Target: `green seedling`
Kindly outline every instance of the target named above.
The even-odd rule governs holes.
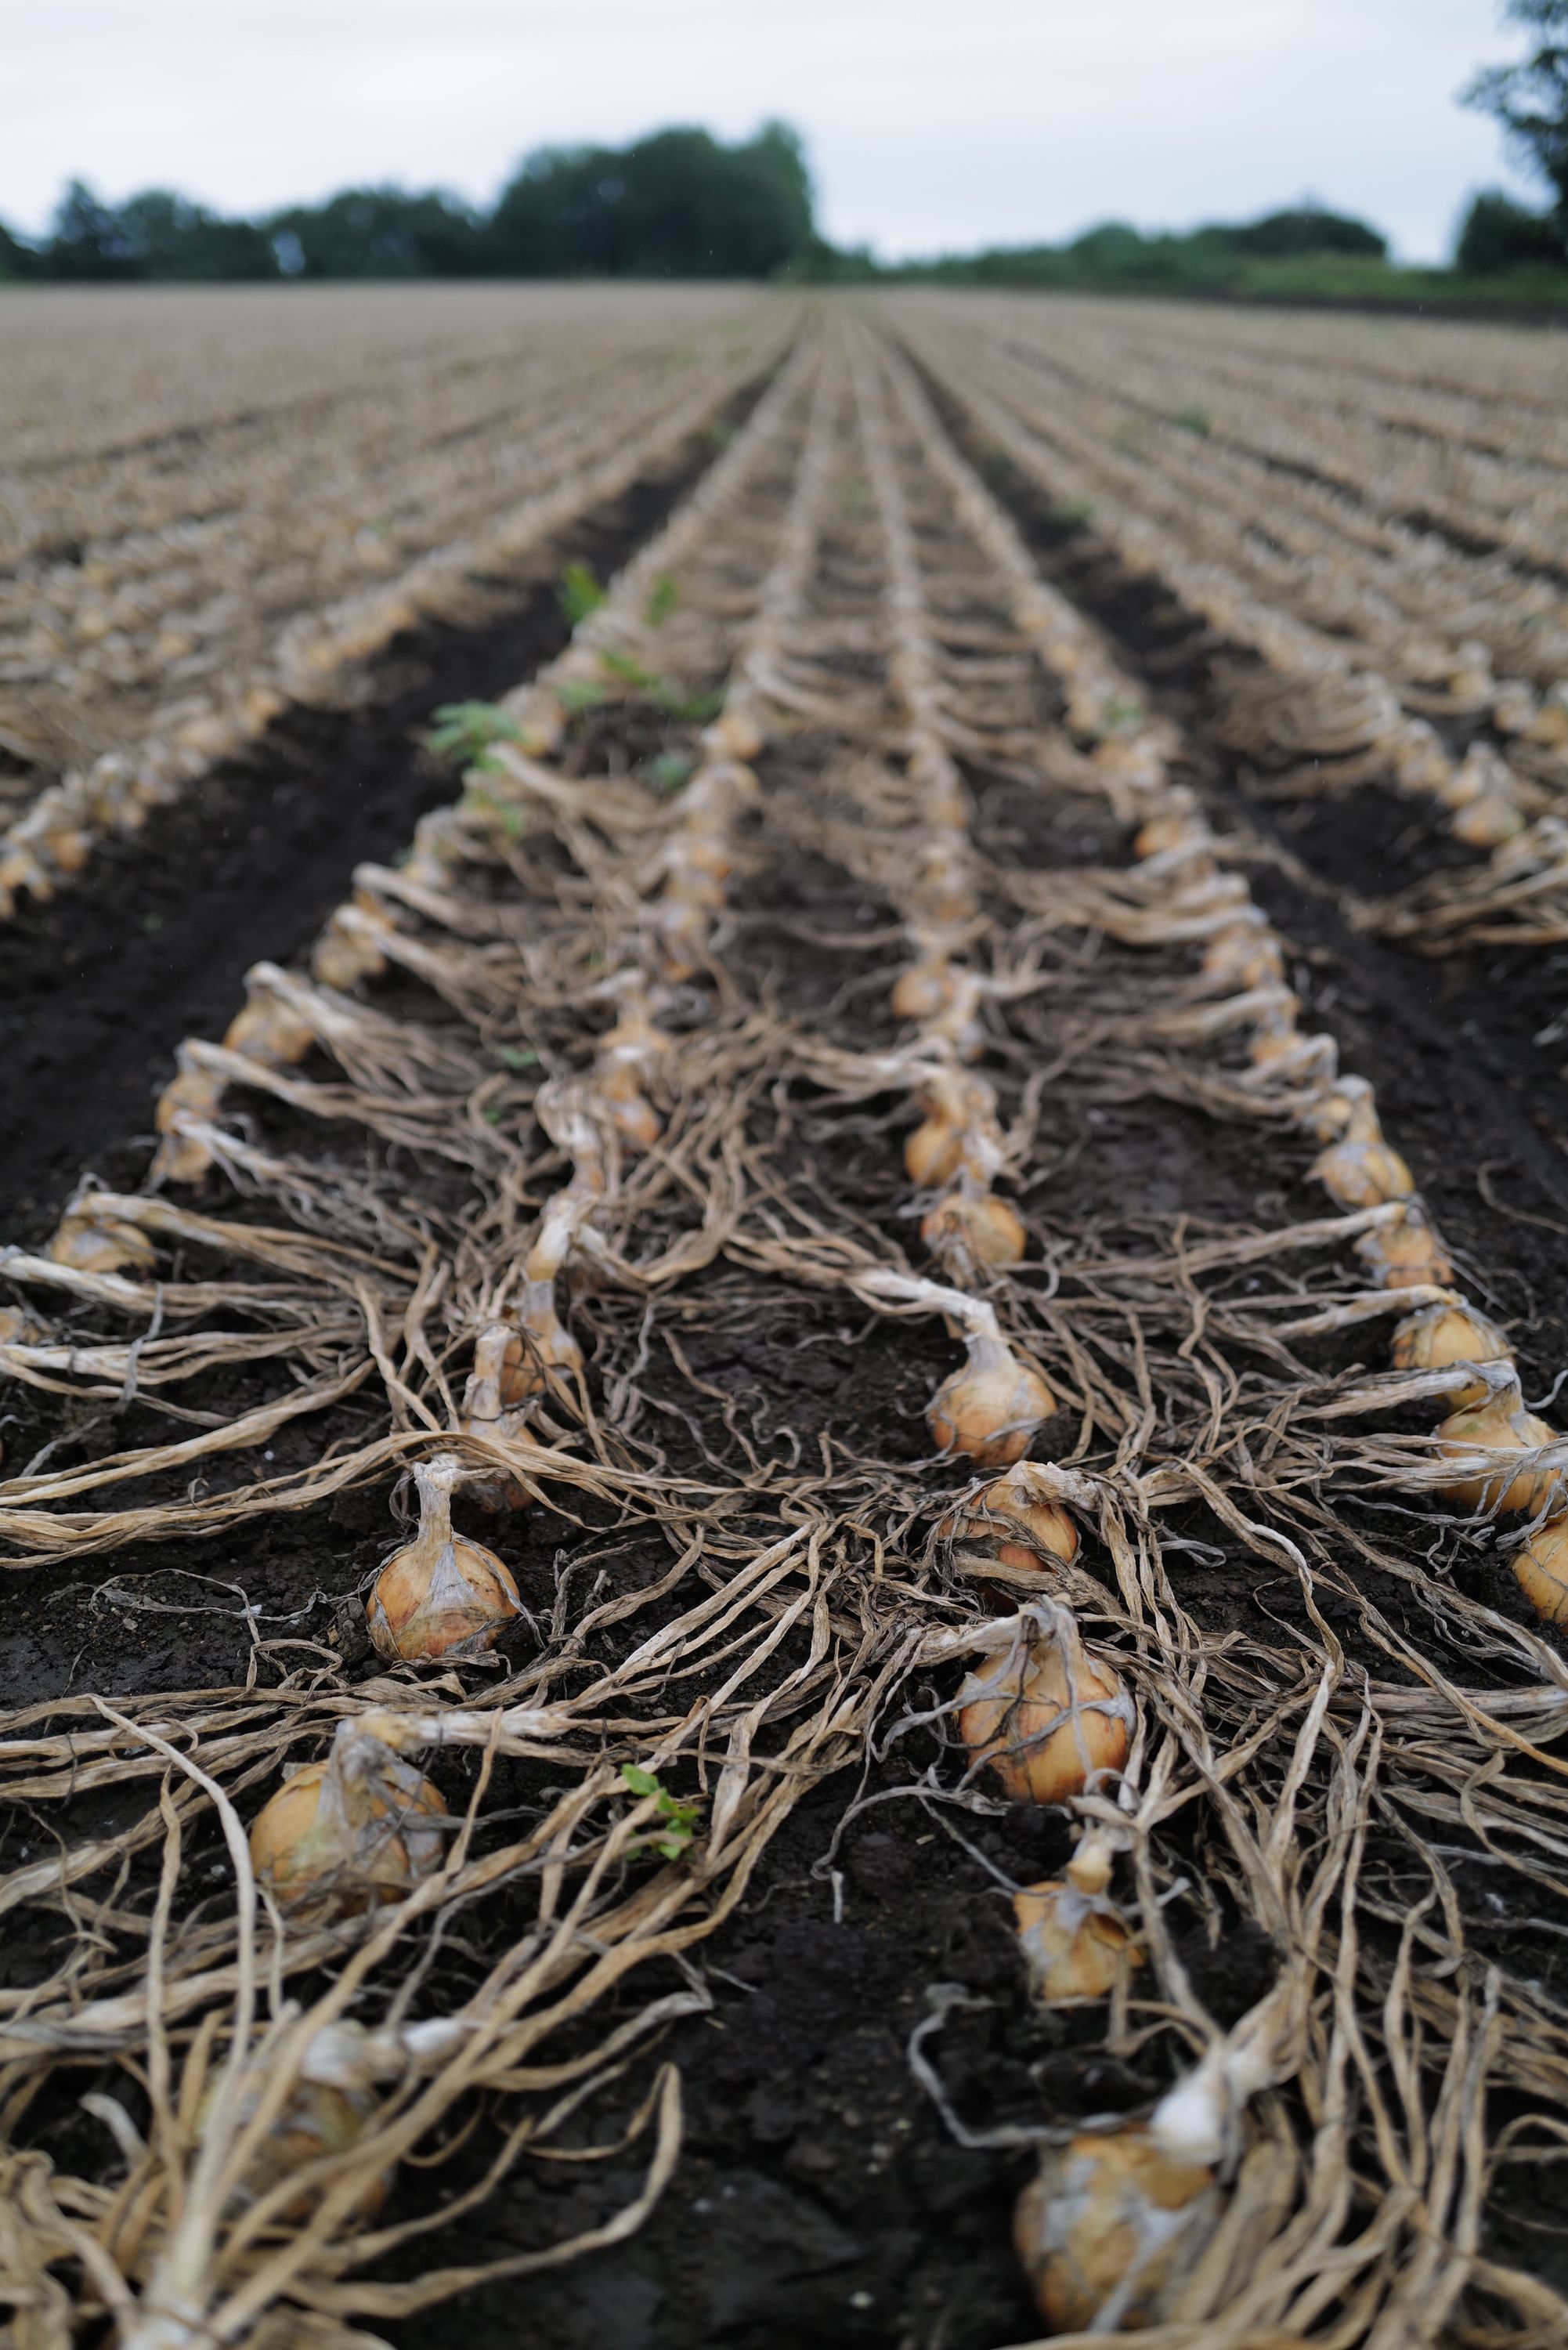
[[[518,1073],[538,1066],[540,1055],[535,1049],[506,1045],[499,1048],[499,1057],[509,1070]]]
[[[1206,438],[1210,435],[1212,429],[1211,420],[1208,411],[1200,405],[1194,404],[1184,407],[1174,413],[1171,420],[1177,427],[1197,437]]]
[[[649,788],[661,796],[670,795],[683,785],[692,772],[694,762],[688,754],[678,752],[665,752],[654,758],[644,770],[644,775]]]
[[[527,828],[524,812],[514,803],[496,800],[481,787],[470,785],[465,791],[460,803],[460,811],[500,830],[509,840],[517,841]]]
[[[1118,452],[1135,457],[1142,457],[1141,435],[1137,425],[1133,420],[1124,419],[1116,424],[1111,435],[1113,444]]]
[[[1094,501],[1085,497],[1056,500],[1050,507],[1051,519],[1061,526],[1075,527],[1089,523],[1095,513]]]
[[[565,708],[575,714],[601,705],[607,698],[605,687],[588,680],[568,680],[555,688],[558,699]]]
[[[1145,714],[1141,705],[1135,701],[1114,697],[1105,706],[1105,723],[1110,728],[1141,723]]]
[[[716,715],[722,705],[722,692],[687,696],[671,681],[646,670],[630,656],[607,650],[600,656],[606,667],[661,710],[667,715],[685,723],[703,723]]]
[[[566,567],[557,588],[557,598],[564,614],[573,628],[603,604],[606,593],[590,567],[582,561],[573,561]]]
[[[645,605],[644,617],[646,625],[655,628],[661,626],[677,609],[680,600],[680,592],[676,583],[668,574],[659,574],[654,582]]]
[[[735,428],[726,421],[719,421],[709,426],[707,436],[711,445],[718,452],[727,448],[735,437]]]
[[[652,1839],[655,1849],[667,1860],[680,1859],[696,1834],[700,1807],[696,1803],[683,1803],[665,1789],[657,1775],[633,1764],[623,1764],[619,1774],[629,1792],[639,1797],[656,1796],[659,1825]]]
[[[435,724],[424,736],[425,747],[438,757],[462,767],[483,767],[495,743],[520,741],[522,733],[511,715],[494,704],[479,702],[467,702],[441,706],[434,712]]]

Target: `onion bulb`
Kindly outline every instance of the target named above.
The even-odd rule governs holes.
[[[905,1166],[912,1182],[922,1188],[932,1188],[949,1180],[957,1170],[961,1154],[961,1128],[939,1111],[933,1111],[906,1139],[904,1150]]]
[[[250,993],[248,1002],[230,1024],[223,1041],[226,1048],[274,1067],[296,1064],[306,1058],[317,1040],[313,1030],[268,991],[258,987]]]
[[[1055,2331],[1106,2334],[1158,2324],[1213,2234],[1222,2208],[1212,2171],[1206,2167],[1175,2161],[1160,2152],[1145,2126],[1130,2125],[1102,2136],[1085,2133],[1044,2155],[1037,2178],[1023,2190],[1016,2210],[1014,2241],[1046,2324]]]
[[[710,757],[728,761],[751,761],[766,747],[766,736],[759,723],[750,712],[740,707],[731,707],[722,712],[717,719],[703,729],[699,738],[702,749]]]
[[[1129,1750],[1134,1717],[1132,1702],[1114,1669],[1084,1653],[1065,1609],[1057,1611],[1067,1626],[1066,1638],[1041,1638],[1002,1653],[967,1677],[959,1695],[958,1730],[976,1765],[989,1765],[1012,1801],[1062,1804],[1085,1791],[1093,1778],[1120,1770]]]
[[[209,1123],[215,1118],[221,1107],[227,1080],[217,1072],[192,1065],[181,1046],[179,1073],[164,1088],[155,1109],[154,1128],[161,1139],[153,1168],[159,1178],[181,1184],[195,1184],[213,1164],[210,1151],[201,1139],[177,1130],[177,1121],[187,1118]]]
[[[377,2098],[368,2089],[302,2078],[295,2085],[248,2163],[235,2198],[241,2206],[259,2200],[284,2179],[325,2158],[347,2154],[358,2141],[377,2109]],[[244,2075],[240,2090],[235,2130],[243,2129],[257,2113],[266,2085],[265,2073],[254,2068]],[[391,2181],[391,2169],[369,2175],[349,2210],[358,2217],[371,2216],[384,2201]],[[295,2224],[306,2220],[329,2182],[324,2181],[286,2200],[273,2215],[277,2221]],[[205,2135],[220,2093],[221,2082],[213,2081],[197,2107],[197,2139]]]
[[[1511,1558],[1513,1570],[1522,1591],[1539,1615],[1545,1620],[1559,1625],[1568,1622],[1568,1517],[1560,1516],[1546,1522]]]
[[[1026,1484],[1029,1464],[1022,1463],[981,1490],[961,1522],[961,1533],[966,1539],[989,1542],[999,1564],[1036,1572],[1046,1559],[1070,1565],[1079,1550],[1079,1537],[1074,1520],[1058,1503],[1034,1497]],[[955,1521],[949,1520],[942,1530],[949,1531]]]
[[[414,1468],[421,1519],[415,1539],[394,1553],[378,1575],[367,1611],[368,1628],[379,1652],[388,1658],[426,1662],[447,1657],[476,1657],[489,1651],[506,1625],[522,1611],[512,1573],[492,1550],[452,1531],[450,1498],[463,1471],[455,1455],[441,1454]]]
[[[1452,1365],[1512,1360],[1512,1350],[1495,1326],[1466,1305],[1431,1305],[1398,1323],[1391,1344],[1394,1367],[1400,1371],[1422,1371],[1447,1367]],[[1483,1402],[1490,1391],[1485,1382],[1477,1380],[1450,1394],[1453,1409],[1463,1409]]]
[[[1025,1253],[1026,1232],[1014,1208],[987,1192],[969,1197],[961,1192],[945,1196],[928,1211],[920,1225],[921,1239],[934,1253],[955,1243],[981,1263],[1005,1266],[1021,1263]]]
[[[1120,1914],[1103,1894],[1081,1891],[1067,1878],[1021,1888],[1013,1897],[1014,1918],[1033,1998],[1043,2002],[1104,1998],[1114,1989],[1124,1970],[1143,1963],[1142,1954]]]
[[[356,1914],[382,1901],[400,1899],[415,1883],[441,1866],[445,1837],[433,1823],[447,1819],[446,1806],[437,1789],[380,1740],[347,1721],[339,1724],[328,1758],[296,1770],[263,1807],[249,1831],[250,1857],[255,1876],[285,1911],[323,1907],[341,1914]]]
[[[1524,1408],[1516,1380],[1480,1404],[1458,1411],[1443,1420],[1438,1430],[1440,1451],[1449,1457],[1480,1449],[1505,1452],[1529,1451],[1555,1442],[1557,1431]],[[1505,1466],[1474,1476],[1457,1476],[1440,1483],[1438,1490],[1447,1498],[1473,1511],[1485,1507],[1512,1513],[1532,1514],[1563,1489],[1563,1472],[1542,1469],[1523,1470],[1511,1475]]]
[[[1017,1357],[1001,1337],[983,1331],[965,1337],[969,1360],[940,1385],[927,1409],[927,1419],[933,1444],[940,1452],[961,1451],[983,1467],[1005,1467],[1023,1456],[1037,1427],[1058,1409],[1057,1400],[1037,1370]]]
[[[49,1260],[90,1274],[109,1274],[126,1268],[139,1273],[154,1271],[157,1263],[156,1251],[148,1237],[137,1225],[116,1218],[97,1218],[82,1211],[67,1210],[56,1230],[47,1252]]]
[[[1338,1204],[1348,1209],[1365,1208],[1411,1196],[1415,1190],[1414,1179],[1404,1158],[1382,1139],[1345,1139],[1330,1145],[1314,1161],[1313,1171]]]
[[[1448,1286],[1453,1277],[1453,1266],[1415,1200],[1406,1202],[1399,1219],[1364,1233],[1355,1243],[1355,1253],[1366,1262],[1385,1287],[1399,1288],[1415,1285]]]
[[[946,1009],[953,992],[953,972],[946,957],[931,956],[909,966],[901,972],[892,991],[890,1004],[894,1015],[900,1020],[929,1020]]]

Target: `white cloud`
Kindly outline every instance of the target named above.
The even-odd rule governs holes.
[[[227,210],[257,210],[365,179],[446,185],[488,200],[525,149],[545,141],[627,137],[670,120],[700,120],[730,136],[781,113],[808,139],[828,234],[896,254],[1059,235],[1113,213],[1149,225],[1244,215],[1308,191],[1378,221],[1411,257],[1438,256],[1468,190],[1507,174],[1491,125],[1458,109],[1454,95],[1478,62],[1510,53],[1493,0],[5,0],[0,3],[9,86],[0,93],[0,216],[36,231],[73,173],[116,199],[151,183],[172,184]]]

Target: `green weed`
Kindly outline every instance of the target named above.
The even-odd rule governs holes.
[[[557,598],[564,614],[573,628],[605,602],[606,592],[589,566],[580,561],[574,561],[566,567],[557,588]]]
[[[631,1763],[621,1765],[620,1777],[629,1791],[639,1797],[656,1796],[659,1826],[652,1840],[655,1849],[667,1860],[680,1859],[695,1835],[701,1808],[696,1803],[683,1803],[665,1789],[657,1775]]]
[[[423,737],[425,747],[438,757],[462,767],[485,766],[488,753],[498,741],[521,741],[521,730],[508,713],[493,703],[466,702],[440,706],[434,712],[435,723]]]

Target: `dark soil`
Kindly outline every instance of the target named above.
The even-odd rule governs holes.
[[[147,1164],[151,1108],[182,1036],[221,1035],[241,1001],[243,973],[254,961],[297,959],[346,890],[355,863],[386,858],[406,845],[420,814],[452,796],[453,772],[423,751],[418,736],[439,704],[495,698],[559,650],[570,631],[554,585],[566,563],[582,560],[606,577],[650,534],[714,454],[714,437],[698,434],[676,457],[542,550],[496,616],[480,628],[432,622],[400,636],[356,675],[349,707],[289,708],[246,754],[216,766],[134,835],[102,842],[85,875],[44,907],[26,899],[0,938],[0,1233],[25,1243],[51,1229],[60,1203],[87,1163],[108,1182],[134,1186]],[[742,418],[761,387],[753,384],[725,413],[731,426]]]
[[[682,2071],[686,2146],[673,2188],[638,2238],[566,2269],[484,2289],[406,2323],[373,2322],[402,2350],[491,2350],[536,2338],[567,2350],[781,2350],[865,2343],[894,2350],[992,2350],[1038,2330],[1008,2240],[1028,2152],[958,2143],[909,2066],[909,2042],[940,1984],[965,1994],[925,2047],[957,2115],[973,2128],[1058,2122],[1140,2105],[1164,2085],[1157,2054],[1107,2055],[1103,2010],[1041,2015],[1025,1998],[1006,1891],[1060,1867],[1066,1836],[1057,1815],[1013,1806],[981,1820],[907,1792],[936,1751],[924,1731],[888,1746],[860,1791],[844,1774],[812,1792],[780,1832],[730,1925],[694,1955],[711,2008],[674,2026],[658,2050]],[[553,595],[539,588],[505,625],[463,644],[417,640],[389,658],[387,699],[350,716],[330,712],[216,779],[151,833],[0,946],[26,988],[52,968],[70,987],[39,1026],[15,1187],[45,1224],[85,1150],[123,1135],[99,1171],[135,1177],[144,1161],[133,1137],[180,1035],[226,1021],[248,961],[297,951],[343,890],[353,860],[399,846],[418,812],[452,787],[409,743],[433,702],[500,691],[560,639]],[[1348,931],[1333,890],[1336,874],[1203,743],[1201,661],[1166,665],[1157,696],[1193,724],[1203,788],[1303,867],[1258,866],[1254,884],[1300,951],[1302,988],[1378,1095],[1451,1240],[1485,1269],[1542,1386],[1567,1353],[1568,1238],[1513,1222],[1475,1189],[1479,1165],[1494,1159],[1498,1199],[1561,1217],[1568,1099],[1488,975],[1426,965]],[[265,1609],[264,1636],[338,1639],[352,1679],[369,1669],[339,1611],[389,1544],[385,1487],[215,1540],[12,1576],[0,1648],[7,1703],[74,1688],[171,1690],[241,1679],[251,1646],[233,1586]],[[1306,1146],[1158,1101],[1068,1101],[1044,1126],[1039,1176],[1020,1201],[1038,1243],[1103,1224],[1109,1201],[1127,1245],[1157,1245],[1182,1212],[1215,1227],[1322,1211],[1303,1180]],[[796,1308],[769,1326],[716,1276],[682,1342],[696,1377],[723,1388],[761,1450],[784,1428],[913,1463],[924,1448],[919,1408],[955,1355],[939,1334]],[[889,909],[836,868],[766,835],[767,789],[726,956],[734,975],[812,1031],[869,1041],[887,1016],[865,982],[887,968]],[[600,2224],[637,2191],[639,2161],[533,2162],[455,2230],[419,2241],[402,2269],[503,2258]],[[891,1101],[804,1119],[795,1139],[832,1195],[909,1243],[890,1173],[901,1128]],[[1183,1566],[1182,1597],[1206,1627],[1267,1631],[1303,1603],[1196,1512],[1169,1530],[1209,1546]],[[977,777],[981,837],[1026,861],[1086,861],[1116,850],[1100,810]],[[1014,481],[1008,498],[1064,582],[1118,632],[1133,666],[1185,640],[1133,604],[1092,544],[1047,524]],[[1217,1945],[1179,1903],[1170,1915],[1194,1988],[1224,2023],[1262,1994],[1273,1958],[1254,1924],[1231,1915]],[[547,1613],[566,1576],[599,1572],[602,1542],[537,1513],[473,1524],[514,1565],[526,1607]],[[444,2163],[400,2176],[389,2217],[437,2208],[481,2173],[498,2141],[492,2116]],[[719,1446],[712,1407],[661,1366],[647,1385],[691,1413],[659,1424],[672,1463],[699,1460],[691,1426]],[[607,712],[579,728],[577,763],[630,764],[659,747],[643,711],[618,736]],[[64,2158],[86,2126],[69,2100],[99,2082],[79,2073],[37,2123],[39,2141]],[[635,1350],[636,1323],[586,1299],[606,1369]],[[12,1456],[71,1430],[44,1399],[26,1398]],[[602,1571],[628,1589],[651,1578],[661,1554],[628,1539]],[[587,547],[602,567],[657,516],[653,503]],[[537,1790],[524,1772],[496,1779],[497,1801],[526,1804]],[[630,1998],[683,1987],[673,1969],[637,1979]],[[1031,1033],[1021,1021],[1001,1081],[1013,1086]],[[1368,1577],[1369,1596],[1400,1618],[1401,1588]],[[7,1850],[65,1824],[16,1819]],[[168,1569],[213,1576],[193,1603]],[[272,794],[265,839],[247,840],[263,790]],[[14,1963],[22,1980],[41,1951],[18,1937]],[[603,2116],[584,2123],[581,2146],[615,2136]],[[1537,1971],[1550,1981],[1562,1947],[1543,1942]],[[508,1642],[515,1661],[532,1652],[525,1621]],[[1538,2247],[1497,2243],[1497,2256],[1538,2260]],[[639,2058],[624,2111],[648,2085]]]

